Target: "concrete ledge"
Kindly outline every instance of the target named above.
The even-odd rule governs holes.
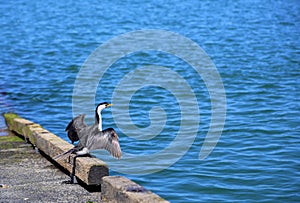
[[[20,135],[24,136],[24,138],[29,140],[32,144],[42,151],[51,158],[72,148],[74,146],[50,132],[44,129],[39,125],[28,120],[19,117],[15,114],[7,113],[9,114],[4,114],[4,117],[9,130],[13,131]],[[108,167],[106,163],[96,158],[81,157],[76,159],[76,169],[75,174],[77,178],[78,178],[88,185],[99,185],[102,181],[102,177],[109,175]],[[57,161],[59,165],[60,165],[71,173],[72,171],[73,158],[68,158]]]
[[[119,203],[117,202],[128,203],[147,203],[154,202],[165,203],[169,202],[165,200],[164,199],[148,190],[134,182],[124,177],[120,176],[105,176],[107,177],[103,177],[102,190],[102,199],[105,200],[113,200],[112,202]]]
[[[80,179],[88,185],[97,185],[101,184],[101,196],[102,200],[109,202],[141,203],[156,202],[162,203],[169,202],[155,194],[134,182],[122,176],[108,176],[109,174],[108,167],[106,163],[96,158],[84,157],[80,157],[76,159],[76,177]],[[19,117],[16,114],[8,113],[3,115],[9,130],[13,131],[22,136],[29,141],[40,150],[42,151],[51,158],[74,147],[69,143],[43,128],[40,125],[28,120]],[[63,159],[57,162],[60,165],[71,173],[72,171],[73,159],[71,154],[71,158]]]

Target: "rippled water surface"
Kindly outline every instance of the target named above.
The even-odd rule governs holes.
[[[192,146],[177,162],[164,170],[146,175],[125,175],[172,202],[300,202],[300,29],[300,4],[297,0],[279,1],[148,1],[63,1],[59,2],[47,1],[17,1],[4,1],[0,5],[0,47],[1,51],[0,64],[0,104],[1,112],[15,112],[26,118],[36,122],[65,139],[68,139],[63,129],[72,117],[72,98],[74,83],[82,65],[87,58],[96,48],[115,36],[137,30],[155,29],[166,30],[182,35],[198,43],[212,59],[220,74],[225,88],[227,109],[225,126],[221,137],[214,151],[204,161],[197,158],[210,124],[211,114],[210,95],[203,81],[186,62],[167,53],[151,51],[144,51],[130,54],[118,60],[110,66],[97,87],[96,102],[111,101],[115,89],[124,75],[142,66],[151,65],[165,66],[181,75],[192,87],[198,103],[201,117],[198,131]],[[149,156],[167,147],[175,139],[181,124],[180,104],[171,90],[149,85],[137,90],[132,96],[128,109],[131,117],[130,121],[140,128],[151,126],[150,111],[155,106],[159,106],[165,111],[166,123],[160,134],[149,140],[137,140],[127,135],[117,126],[110,110],[103,112],[104,127],[113,127],[117,130],[124,153]],[[139,168],[150,169],[164,164],[160,159],[152,165],[141,164]],[[91,123],[94,115],[87,115],[87,122]],[[112,170],[111,175],[123,175],[116,170]],[[94,153],[101,158],[108,159],[100,152]],[[1,129],[5,125],[1,119]],[[189,121],[193,122],[193,117],[189,117]],[[168,76],[163,75],[168,82]]]

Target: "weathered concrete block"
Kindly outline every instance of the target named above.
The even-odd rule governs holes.
[[[165,203],[169,202],[165,200],[164,199],[148,190],[136,183],[132,181],[131,180],[121,176],[106,176],[108,177],[103,177],[102,190],[102,199],[105,200],[109,200],[109,202],[113,202],[118,203],[118,202],[127,203],[161,203]]]

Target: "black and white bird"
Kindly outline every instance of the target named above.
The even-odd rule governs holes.
[[[108,128],[102,131],[102,122],[101,111],[113,105],[106,102],[104,102],[97,105],[95,112],[95,123],[89,126],[84,123],[85,114],[81,114],[76,117],[67,125],[66,130],[68,132],[68,136],[72,143],[79,141],[77,145],[73,148],[68,151],[58,155],[53,159],[58,160],[64,158],[70,154],[75,154],[79,156],[89,155],[91,150],[102,149],[106,150],[114,157],[118,159],[122,158],[122,154],[119,142],[119,139],[117,134],[113,128]]]

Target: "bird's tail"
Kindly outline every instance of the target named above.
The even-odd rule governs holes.
[[[79,150],[75,147],[67,151],[57,155],[53,158],[56,162],[57,161],[63,159],[64,159],[70,155],[71,154]]]

